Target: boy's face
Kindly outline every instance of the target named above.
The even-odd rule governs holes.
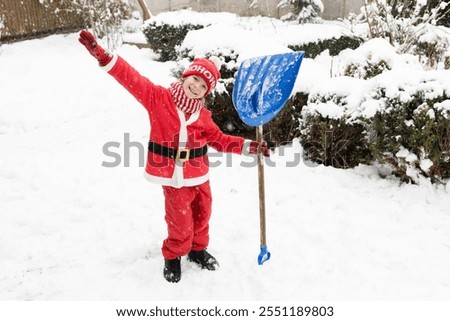
[[[200,77],[195,75],[191,75],[183,79],[182,86],[185,93],[188,98],[192,99],[196,99],[203,98],[205,95],[208,89],[205,81]]]

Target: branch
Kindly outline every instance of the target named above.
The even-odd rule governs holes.
[[[143,13],[143,20],[145,21],[151,18],[152,16],[151,12],[150,11],[147,6],[147,5],[144,0],[138,0],[138,1]]]

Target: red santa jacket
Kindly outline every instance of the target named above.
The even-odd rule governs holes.
[[[211,116],[211,112],[204,108],[193,114],[187,119],[186,115],[176,107],[171,95],[166,88],[156,85],[140,74],[123,59],[119,56],[115,55],[110,63],[102,68],[110,74],[138,100],[147,110],[150,122],[150,141],[174,149],[182,148],[195,149],[208,145],[219,151],[230,152],[241,154],[243,150],[245,139],[237,136],[225,135],[213,121]],[[176,161],[172,158],[153,153],[149,151],[147,157],[147,161],[145,169],[147,179],[160,184],[174,187],[193,186],[201,184],[209,179],[208,168],[208,156],[206,155],[190,159],[184,162]]]

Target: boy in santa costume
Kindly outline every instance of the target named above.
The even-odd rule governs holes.
[[[100,66],[112,76],[136,98],[148,112],[151,127],[145,172],[148,180],[162,185],[165,201],[165,218],[169,235],[162,244],[162,254],[164,258],[163,275],[168,282],[178,282],[181,278],[180,259],[187,254],[187,259],[208,270],[216,270],[219,266],[218,262],[206,249],[209,243],[209,227],[212,199],[209,181],[207,149],[208,145],[219,151],[241,154],[249,153],[256,154],[259,146],[258,141],[248,141],[241,137],[225,135],[212,120],[211,112],[204,107],[204,99],[215,87],[220,75],[219,69],[212,60],[197,57],[183,73],[181,80],[174,82],[167,88],[156,85],[141,75],[122,58],[116,55],[111,55],[98,44],[92,34],[84,30],[80,32],[79,40],[98,61]],[[261,147],[265,156],[269,156],[268,145],[264,142]]]

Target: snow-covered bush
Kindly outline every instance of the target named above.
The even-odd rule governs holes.
[[[321,21],[321,17],[320,17],[324,10],[324,6],[322,0],[280,0],[278,6],[281,7],[291,6],[293,9],[293,13],[292,17],[293,17],[302,24],[305,23],[316,23]]]
[[[138,11],[133,11],[131,14],[130,18],[123,21],[122,22],[122,27],[124,32],[127,33],[136,33],[140,32],[143,22],[143,18],[141,17],[141,13]]]
[[[450,176],[450,85],[448,81],[449,73],[444,70],[438,71],[408,70],[394,67],[393,71],[387,71],[369,80],[365,80],[347,77],[337,77],[314,87],[309,96],[308,103],[302,110],[301,141],[304,148],[306,159],[336,167],[351,167],[361,164],[388,164],[394,174],[400,177],[403,181],[417,183],[421,177],[426,177],[433,182],[448,180]]]
[[[196,30],[204,28],[208,26],[219,24],[227,24],[232,25],[238,23],[239,17],[233,14],[218,13],[202,13],[189,10],[177,10],[179,11],[164,12],[151,17],[142,28],[142,30],[149,44],[155,52],[159,53],[161,61],[177,60],[179,57],[178,49],[184,40],[188,32],[192,30]]]
[[[448,72],[444,71],[420,72],[404,76],[389,72],[381,76],[372,90],[374,94],[372,98],[378,101],[382,104],[371,122],[372,135],[370,141],[370,147],[375,158],[380,162],[391,164],[395,173],[405,181],[417,182],[421,176],[427,177],[433,182],[450,178],[450,85],[448,81]]]
[[[351,93],[332,88],[326,94],[318,92],[310,94],[307,106],[303,107],[300,140],[304,150],[304,157],[314,162],[340,168],[354,167],[360,164],[386,164],[391,167],[392,173],[406,182],[418,183],[423,176],[434,182],[444,181],[450,179],[450,89],[445,80],[446,74],[432,74],[423,71],[416,80],[399,82],[397,90],[393,90],[390,80],[383,83],[382,79],[373,82],[367,97],[361,97],[352,103],[355,98]],[[389,72],[379,76],[386,79],[397,78],[399,74]],[[358,104],[361,108],[351,108],[352,104]],[[350,84],[342,79],[337,79],[338,82]]]
[[[361,123],[348,124],[345,119],[336,119],[323,117],[319,115],[304,115],[302,118],[302,124],[300,137],[304,152],[303,157],[310,161],[327,166],[332,166],[338,168],[352,168],[360,164],[370,164],[372,157],[365,135],[365,126]]]
[[[449,41],[450,43],[450,38],[449,31],[441,28],[437,28],[429,25],[424,29],[422,33],[418,38],[416,44],[411,48],[411,52],[419,57],[421,63],[428,69],[437,69],[440,64],[444,64],[447,57],[447,51],[450,50]]]
[[[106,43],[107,47],[111,52],[121,45],[122,39],[122,22],[130,17],[131,13],[131,5],[128,0],[73,0],[39,0],[40,3],[47,6],[53,3],[58,3],[64,6],[60,7],[69,8],[64,10],[77,13],[82,19],[83,17],[86,26],[91,26],[96,37],[101,38],[106,37]]]
[[[177,60],[177,55],[176,48],[180,45],[189,31],[203,28],[204,26],[200,25],[184,24],[178,25],[176,26],[168,24],[159,24],[155,22],[149,22],[142,29],[147,41],[151,46],[152,49],[160,56],[159,60],[163,62],[166,61]]]
[[[368,163],[372,159],[365,134],[365,116],[361,106],[365,99],[364,93],[366,86],[366,81],[359,79],[344,76],[330,79],[314,87],[309,94],[308,102],[302,111],[301,132],[300,141],[304,149],[304,158],[322,164],[340,168],[354,167],[361,163]]]
[[[396,68],[405,68],[423,70],[416,56],[407,54],[401,55],[397,54],[395,49],[386,39],[380,38],[375,38],[363,44],[355,50],[343,50],[340,55],[342,60],[340,61],[341,67],[340,74],[346,76],[350,76],[355,78],[366,79],[372,78],[386,71]]]
[[[264,126],[264,131],[267,139],[272,145],[278,146],[292,143],[293,139],[300,137],[301,119],[301,112],[303,108],[307,103],[308,97],[308,93],[299,92],[295,92],[282,109],[277,116]]]
[[[314,58],[326,50],[332,56],[337,56],[343,49],[354,49],[360,46],[364,42],[363,32],[356,33],[351,31],[346,24],[335,21],[325,21],[320,24],[299,24],[291,22],[285,23],[282,27],[277,28],[275,36],[282,43],[295,51],[304,51],[307,58]]]
[[[327,50],[331,56],[336,56],[342,51],[346,49],[354,49],[359,47],[363,43],[363,39],[355,35],[342,35],[337,38],[331,38],[320,40],[314,42],[310,42],[303,44],[289,44],[288,47],[295,51],[304,51],[307,58],[314,58],[323,52]]]
[[[447,6],[442,12],[439,18],[436,22],[437,22],[437,25],[445,26],[446,27],[450,27],[450,7]],[[441,0],[431,0],[427,1],[427,9],[430,10],[437,7]]]
[[[399,4],[397,0],[366,0],[362,12],[363,17],[367,21],[369,28],[369,38],[385,38],[394,46],[399,53],[409,53],[421,55],[423,64],[431,68],[436,67],[439,62],[444,60],[443,54],[448,46],[448,33],[437,38],[434,30],[439,29],[435,26],[449,14],[450,7],[448,1],[436,0],[431,4],[426,1],[421,0],[417,1],[405,1]],[[433,29],[432,33],[429,29]]]

